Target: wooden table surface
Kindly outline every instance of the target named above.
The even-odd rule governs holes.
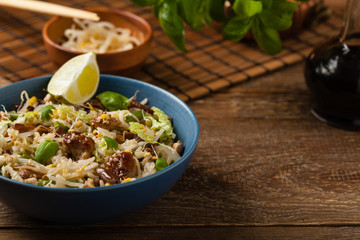
[[[93,226],[60,226],[32,219],[16,212],[0,203],[0,239],[43,239],[51,237],[60,238],[70,235],[74,237],[91,236],[95,238],[112,239],[128,239],[132,238],[147,239],[190,239],[194,238],[211,239],[234,239],[289,238],[322,239],[326,238],[345,239],[353,239],[360,236],[360,195],[359,191],[360,173],[360,154],[359,133],[345,131],[330,127],[314,118],[309,111],[309,93],[305,84],[303,74],[303,63],[223,91],[206,98],[189,103],[198,118],[201,130],[198,147],[194,157],[180,181],[167,193],[148,207],[122,217],[115,221]]]
[[[189,103],[198,119],[201,131],[198,147],[188,168],[178,183],[167,193],[151,205],[111,222],[88,226],[71,226],[57,225],[33,219],[15,211],[0,203],[0,239],[188,239],[353,239],[360,238],[360,169],[360,136],[358,132],[350,132],[331,127],[319,121],[309,111],[309,92],[305,83],[303,73],[303,62],[276,72],[263,76]]]

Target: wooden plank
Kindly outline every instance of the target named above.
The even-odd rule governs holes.
[[[360,224],[360,196],[358,192],[360,177],[359,162],[360,148],[358,144],[359,135],[355,132],[348,132],[330,127],[314,118],[310,113],[309,104],[309,94],[302,74],[303,64],[275,73],[220,92],[210,98],[193,101],[190,106],[197,116],[200,124],[201,133],[199,143],[194,158],[180,181],[165,195],[149,206],[105,225],[140,225],[157,224],[162,226],[175,225],[205,225],[222,226],[223,224],[245,226],[310,225],[333,225]],[[30,224],[34,226],[43,225],[3,207],[0,212],[0,228],[15,228]]]
[[[309,239],[313,240],[322,239],[341,239],[343,240],[360,238],[360,228],[347,226],[341,227],[273,227],[269,228],[263,227],[211,227],[211,226],[197,227],[120,227],[116,228],[103,228],[93,227],[89,228],[83,227],[67,227],[48,229],[6,229],[0,230],[1,235],[1,239],[17,240],[30,239],[44,240],[53,239],[82,239],[86,236],[87,239],[107,239],[111,240],[124,239],[141,239],[145,240],[162,239],[222,239],[233,240],[244,239],[248,240],[265,239]]]

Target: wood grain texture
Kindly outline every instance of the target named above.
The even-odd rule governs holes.
[[[359,235],[360,215],[360,195],[358,190],[360,181],[359,160],[360,153],[359,134],[330,127],[311,116],[309,105],[309,95],[302,73],[303,65],[299,64],[212,95],[211,97],[195,101],[189,104],[198,118],[201,131],[199,144],[193,159],[180,181],[166,194],[148,207],[122,217],[114,221],[92,226],[62,226],[31,219],[0,204],[0,233],[6,240],[32,236],[37,239],[46,238],[47,234],[58,233],[64,230],[72,236],[76,236],[86,232],[95,238],[101,236],[111,239],[121,235],[125,238],[148,237],[164,238],[168,237],[182,239],[191,237],[213,239],[260,239],[268,237],[275,239],[292,239],[301,236],[305,239],[321,239],[325,238],[346,239]]]
[[[10,230],[6,230],[2,231],[1,239],[23,240],[24,239],[44,240],[53,239],[84,239],[85,235],[87,239],[103,239],[116,240],[121,239],[125,240],[130,239],[140,239],[144,240],[163,239],[177,239],[181,240],[186,239],[204,239],[215,240],[220,239],[235,240],[247,239],[245,240],[268,239],[302,239],[309,240],[332,239],[352,240],[360,238],[360,230],[349,227],[260,227],[184,227],[180,229],[175,227],[142,227],[141,229],[133,228],[120,227],[116,229],[102,228],[90,228],[84,231],[80,228],[76,228],[58,229],[20,229],[16,231]]]

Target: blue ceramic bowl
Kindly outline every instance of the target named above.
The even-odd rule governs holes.
[[[178,139],[182,141],[185,146],[185,150],[181,159],[168,167],[154,174],[131,182],[105,187],[78,189],[65,189],[47,188],[19,182],[0,176],[0,200],[12,208],[32,217],[48,221],[64,224],[92,224],[115,219],[122,215],[144,207],[157,199],[165,193],[176,183],[183,173],[191,160],[197,144],[199,135],[199,128],[196,116],[186,104],[170,93],[158,87],[132,79],[108,75],[101,75],[98,93],[109,90],[118,92],[128,97],[134,96],[135,90],[139,90],[137,99],[149,98],[149,106],[157,106],[173,118],[175,131]],[[20,93],[25,89],[30,96],[35,95],[42,98],[45,94],[41,89],[46,89],[50,76],[21,81],[0,89],[0,103],[10,109],[12,104],[20,102]]]

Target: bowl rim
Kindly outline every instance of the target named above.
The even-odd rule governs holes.
[[[150,42],[153,36],[153,31],[151,26],[149,22],[143,18],[131,12],[113,8],[97,7],[92,7],[88,8],[84,8],[84,10],[96,12],[112,13],[120,15],[128,19],[133,19],[138,22],[142,25],[148,30],[148,34],[144,35],[144,41],[139,45],[134,47],[134,48],[122,51],[114,51],[106,53],[96,53],[96,55],[100,57],[103,56],[109,56],[121,53],[121,54],[125,54],[130,52]],[[66,18],[67,17],[54,16],[45,23],[42,29],[42,34],[43,40],[49,44],[53,47],[61,51],[77,55],[85,53],[86,52],[72,50],[67,48],[60,45],[49,37],[48,32],[49,27],[56,21],[62,18]]]
[[[165,174],[175,168],[183,162],[189,157],[193,154],[197,146],[200,132],[199,124],[196,116],[190,107],[186,103],[176,96],[168,91],[152,84],[131,78],[126,77],[107,74],[100,74],[100,78],[109,78],[116,79],[121,81],[134,82],[138,84],[147,86],[161,92],[169,97],[184,108],[189,113],[194,124],[194,137],[189,147],[184,149],[185,151],[181,158],[167,167],[159,171],[145,177],[140,178],[129,182],[107,186],[100,187],[86,188],[56,188],[39,186],[21,182],[0,175],[0,181],[3,180],[16,185],[27,188],[32,188],[39,191],[62,192],[80,192],[107,191],[119,188],[125,188],[134,185],[140,184],[145,181],[158,177],[163,174]],[[13,83],[4,87],[0,88],[0,92],[5,91],[9,88],[15,87],[31,81],[35,82],[40,81],[46,79],[50,80],[52,75],[46,75],[48,76],[37,77],[28,79]]]

